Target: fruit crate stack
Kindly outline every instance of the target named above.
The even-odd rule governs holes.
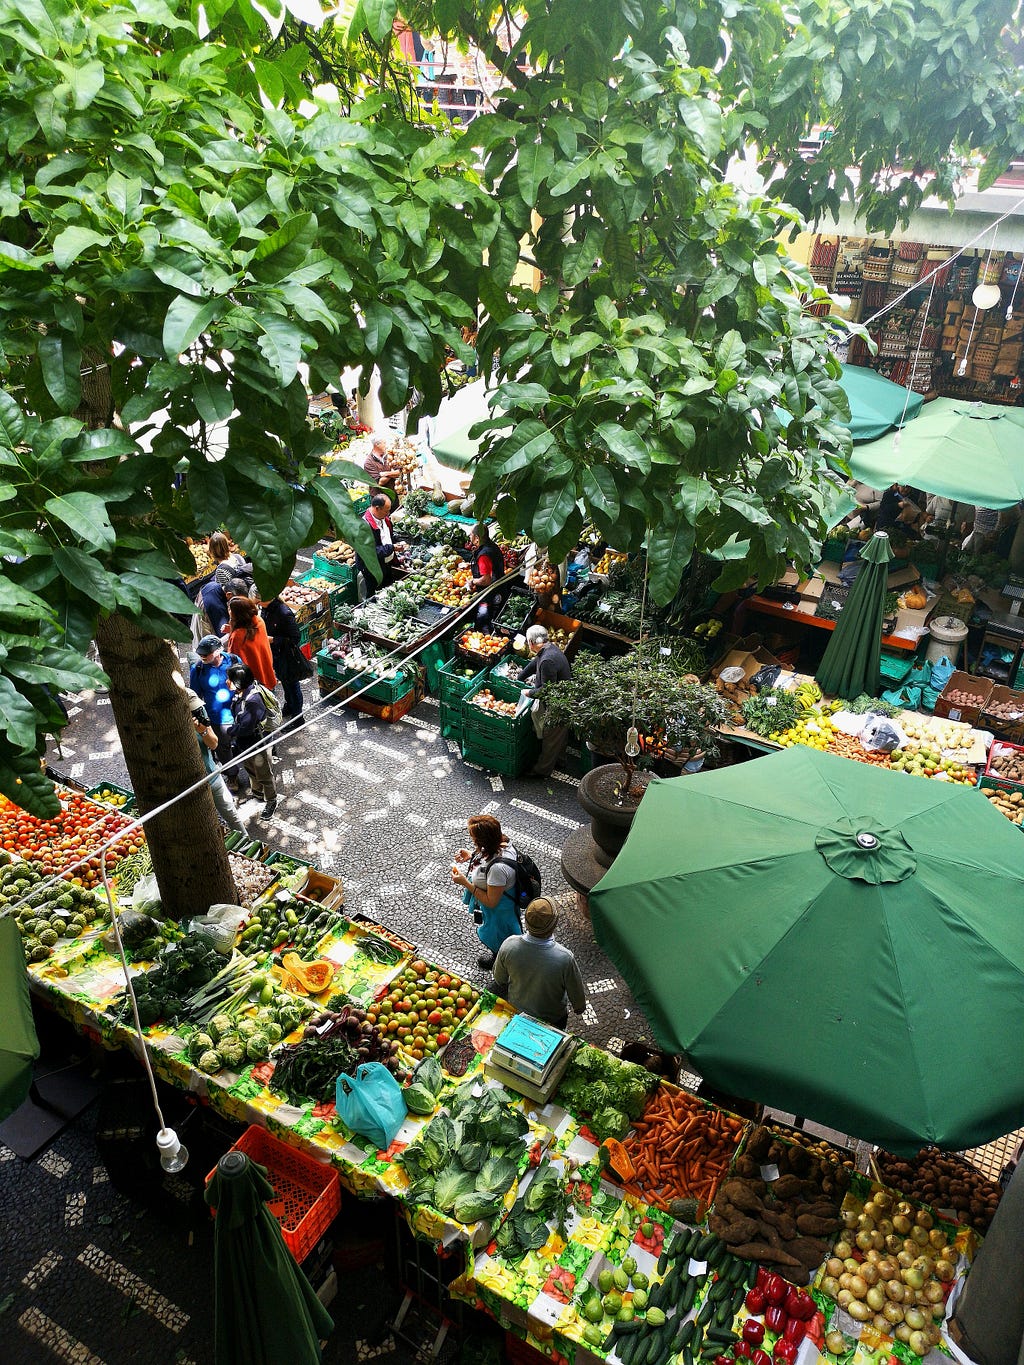
[[[465,695],[483,681],[487,671],[476,668],[459,658],[453,658],[437,670],[437,692],[439,703],[441,735],[461,744],[464,734],[462,702]]]
[[[322,573],[315,568],[294,580],[300,584],[312,585],[323,590],[328,598],[328,609],[332,615],[337,606],[350,604],[354,605],[357,599],[357,587],[353,576],[344,579],[338,578]]]
[[[393,704],[402,700],[415,687],[416,675],[415,665],[388,667],[385,676],[380,677],[367,689],[366,684],[376,675],[371,668],[358,669],[341,663],[325,650],[321,650],[316,657],[317,674],[335,681],[351,691],[358,691],[366,687],[361,696],[369,701],[382,704]]]
[[[505,678],[486,675],[467,692],[462,702],[463,734],[461,748],[463,758],[491,771],[508,776],[520,776],[536,758],[540,747],[528,709],[518,716],[511,713],[486,709],[474,700],[488,693],[499,702],[514,705],[520,700],[524,685]]]

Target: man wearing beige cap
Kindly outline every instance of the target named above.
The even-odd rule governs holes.
[[[524,912],[525,930],[521,936],[507,938],[498,950],[493,969],[493,977],[499,989],[516,1010],[561,1029],[567,1026],[569,1005],[580,1015],[586,1006],[585,990],[578,964],[571,950],[555,942],[553,936],[558,920],[558,909],[548,897],[538,897],[529,903]]]

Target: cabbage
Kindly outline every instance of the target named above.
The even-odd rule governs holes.
[[[418,1083],[413,1083],[407,1088],[403,1097],[408,1111],[413,1114],[424,1115],[432,1113],[437,1105],[437,1100],[433,1092],[425,1085]]]
[[[465,1142],[459,1152],[459,1159],[463,1167],[468,1171],[479,1172],[488,1156],[488,1147],[482,1142]]]
[[[476,1190],[467,1194],[461,1195],[454,1201],[453,1212],[457,1221],[464,1224],[470,1224],[493,1217],[500,1207],[502,1202],[500,1197],[488,1197]]]
[[[440,1173],[435,1182],[433,1200],[435,1207],[444,1212],[452,1212],[456,1201],[460,1196],[475,1193],[475,1182],[472,1174],[460,1170],[448,1169]]]
[[[435,1055],[427,1058],[416,1068],[413,1079],[415,1084],[426,1088],[435,1098],[440,1092],[444,1079],[439,1058]]]
[[[548,1199],[560,1190],[562,1181],[557,1170],[548,1163],[534,1175],[523,1199],[523,1203],[526,1209],[531,1212],[541,1212]]]
[[[493,1156],[486,1160],[476,1179],[476,1187],[481,1193],[492,1196],[504,1194],[517,1177],[517,1164],[507,1157]]]

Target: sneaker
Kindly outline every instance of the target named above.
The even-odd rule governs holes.
[[[260,815],[260,819],[269,820],[274,814],[278,805],[278,799],[274,798],[266,803]]]

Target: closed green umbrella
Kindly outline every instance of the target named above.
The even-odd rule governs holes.
[[[884,605],[888,577],[886,565],[894,556],[886,532],[876,532],[862,548],[860,558],[863,563],[839,617],[816,673],[821,688],[828,694],[852,699],[863,693],[874,695],[879,682],[881,637]]]
[[[265,1202],[275,1197],[265,1169],[242,1153],[230,1152],[221,1159],[205,1193],[206,1201],[216,1209],[214,1259],[215,1365],[319,1365],[322,1357],[319,1342],[333,1330],[333,1321],[288,1250],[279,1226]]]
[[[971,1148],[1024,1125],[1024,1073],[1016,1047],[1024,1026],[1024,843],[1018,830],[969,787],[882,770],[797,746],[749,763],[650,784],[624,848],[590,897],[596,940],[620,969],[667,1053],[683,1052],[715,1088],[799,1114],[899,1153],[912,1154],[925,1142],[953,1149]]]
[[[27,1099],[33,1076],[32,1064],[39,1055],[39,1046],[33,1019],[21,937],[13,917],[0,917],[0,1121],[6,1118]]]

